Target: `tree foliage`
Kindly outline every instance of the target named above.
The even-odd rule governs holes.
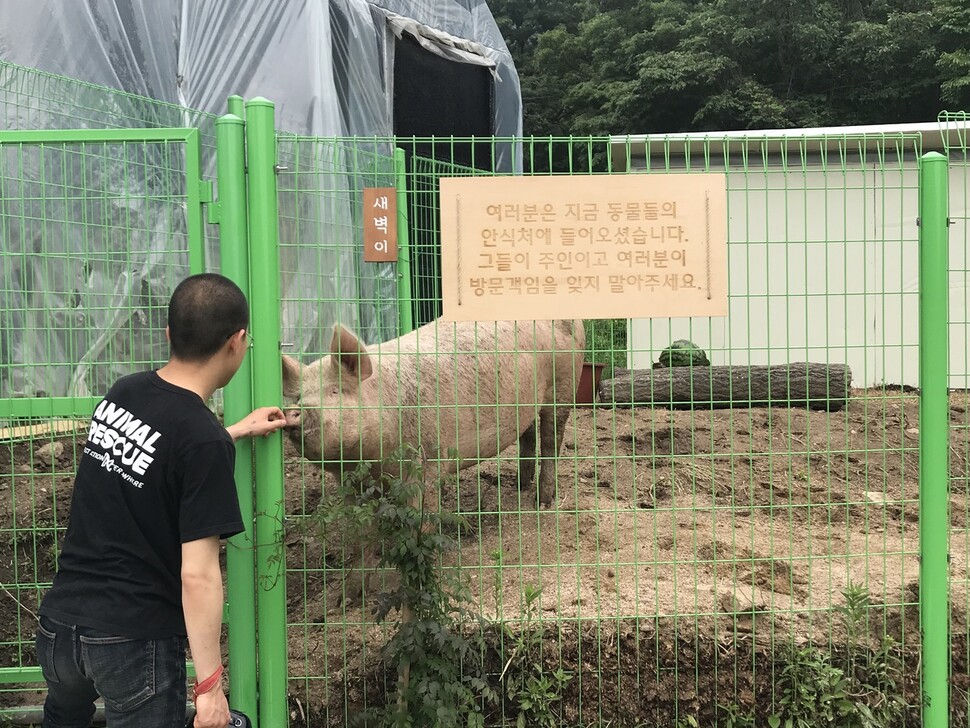
[[[543,0],[490,0],[490,7],[505,36],[519,71],[523,91],[525,133],[538,135],[646,133],[932,121],[940,110],[970,107],[970,4],[965,0]]]

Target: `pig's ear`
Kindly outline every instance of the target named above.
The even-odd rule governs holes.
[[[284,396],[294,398],[299,396],[301,388],[301,382],[303,366],[296,360],[286,355],[282,355],[282,376],[283,392]]]
[[[357,337],[340,324],[336,324],[330,346],[331,360],[335,368],[342,368],[345,375],[351,375],[362,381],[368,379],[373,373],[373,366],[367,350]]]

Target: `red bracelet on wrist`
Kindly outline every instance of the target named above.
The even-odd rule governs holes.
[[[221,676],[223,672],[223,667],[221,664],[214,673],[200,683],[197,678],[193,690],[193,701],[195,701],[198,696],[208,692],[221,683],[220,682]]]

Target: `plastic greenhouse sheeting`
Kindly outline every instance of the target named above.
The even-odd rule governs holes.
[[[214,116],[224,113],[228,95],[263,96],[274,101],[282,154],[301,160],[306,179],[280,179],[284,339],[299,353],[319,352],[329,343],[328,326],[337,320],[357,328],[368,342],[389,338],[395,330],[396,268],[386,263],[367,278],[356,275],[355,191],[364,184],[391,183],[391,148],[378,148],[364,178],[348,167],[341,152],[287,137],[392,136],[393,130],[395,40],[408,34],[427,52],[450,61],[487,68],[493,80],[491,111],[494,136],[521,135],[521,94],[515,67],[485,0],[90,0],[83,2],[0,0],[0,122],[5,129],[45,129],[90,127],[199,126],[203,135],[203,175],[214,179]],[[147,208],[144,195],[112,196],[110,206],[88,206],[85,230],[107,229],[112,219],[128,216],[127,257],[122,267],[111,262],[111,235],[82,235],[67,202],[61,220],[22,230],[9,223],[3,232],[0,319],[0,397],[98,393],[125,368],[100,361],[103,350],[122,351],[133,361],[155,362],[166,349],[140,300],[158,301],[188,269],[175,269],[165,253],[166,231],[184,236],[185,223]],[[55,163],[69,175],[71,168],[41,155],[0,156],[1,219],[41,220],[40,202],[12,199],[9,192],[19,185],[43,195]],[[181,170],[174,164],[147,175],[148,165],[119,172],[103,165],[84,171],[84,179],[60,180],[104,190],[174,188]],[[517,168],[509,147],[498,147],[497,169]],[[98,270],[85,269],[80,253],[106,261]],[[329,281],[307,271],[345,271]],[[208,267],[217,265],[217,250],[208,244]],[[34,327],[44,327],[44,336],[24,335]],[[81,322],[81,311],[100,311]],[[112,310],[123,299],[131,308]],[[318,189],[305,188],[311,178]]]

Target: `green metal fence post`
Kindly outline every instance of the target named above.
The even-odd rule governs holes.
[[[253,494],[252,439],[245,438],[236,443],[237,454],[235,472],[241,512],[246,531],[228,540],[227,555],[230,686],[231,705],[255,719],[257,705],[256,680],[256,659],[255,566],[253,548]],[[246,192],[244,123],[240,117],[230,113],[216,120],[216,138],[219,236],[222,273],[237,283],[246,295],[250,297]],[[224,412],[227,425],[244,417],[253,409],[251,359],[247,357],[234,378],[224,387]]]
[[[189,265],[191,274],[196,274],[204,272],[206,268],[204,233],[204,214],[202,205],[187,207],[187,231],[190,241],[197,241],[197,244],[189,246]],[[187,193],[189,198],[195,200],[200,200],[202,195],[201,164],[201,141],[199,131],[195,129],[189,129],[187,135],[185,143],[186,168],[189,172],[186,178]]]
[[[228,113],[236,116],[245,121],[245,105],[243,97],[239,95],[232,95],[228,97],[227,104],[227,109]]]
[[[246,102],[251,288],[253,341],[254,403],[256,407],[282,404],[278,207],[276,174],[277,152],[273,104],[263,97]],[[282,439],[279,432],[255,442],[256,482],[255,530],[257,582],[259,718],[262,726],[276,728],[288,725],[285,577],[283,538],[284,503]]]
[[[411,261],[408,228],[409,224],[405,150],[396,147],[394,154],[395,184],[397,192],[398,268],[399,330],[400,336],[414,330],[411,270]]]
[[[919,415],[920,459],[920,612],[923,658],[922,686],[925,705],[922,724],[926,728],[942,728],[948,724],[949,623],[948,545],[949,525],[948,505],[949,479],[948,323],[948,165],[947,158],[935,151],[921,157],[919,188],[919,235],[920,257],[919,288],[920,310],[920,411]]]

